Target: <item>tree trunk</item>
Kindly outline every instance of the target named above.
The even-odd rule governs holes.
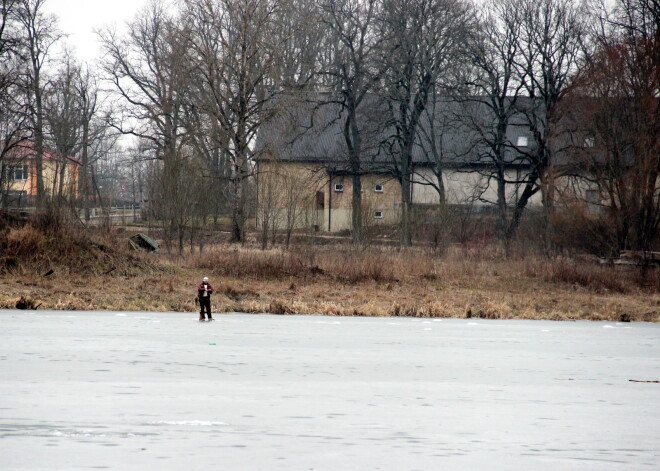
[[[45,190],[43,178],[43,156],[44,152],[43,143],[43,119],[42,96],[39,81],[39,74],[37,73],[35,77],[35,82],[34,89],[36,106],[35,135],[35,155],[36,173],[37,195],[37,207],[41,209],[43,208],[45,200]]]
[[[411,205],[412,207],[411,194],[412,179],[411,158],[409,153],[402,159],[401,180],[401,200],[402,204],[401,209],[401,221],[400,225],[401,229],[401,246],[408,247],[412,245],[411,226]]]
[[[89,171],[88,169],[89,165],[88,149],[89,145],[89,124],[86,120],[83,125],[82,148],[82,161],[81,170],[82,175],[79,175],[79,189],[81,197],[85,221],[90,221],[89,188],[89,181],[88,177]]]
[[[232,187],[231,218],[231,242],[234,243],[242,242],[244,237],[243,230],[243,214],[241,201],[242,199],[242,188],[240,176],[236,175],[231,181]],[[235,171],[238,173],[240,169],[236,168]]]
[[[510,241],[519,226],[523,214],[529,200],[538,190],[536,183],[538,179],[538,169],[534,169],[528,178],[528,182],[525,187],[520,198],[517,202],[506,232],[506,239]]]
[[[498,217],[496,229],[497,231],[498,239],[508,247],[508,240],[506,231],[507,227],[507,221],[508,217],[507,213],[508,209],[506,198],[506,186],[504,169],[500,166],[497,172],[497,197]]]
[[[362,229],[362,197],[361,175],[358,173],[353,173],[352,177],[352,242],[355,244],[361,243],[363,238]]]

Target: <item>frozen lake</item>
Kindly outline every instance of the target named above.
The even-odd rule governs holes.
[[[195,314],[112,312],[0,311],[0,470],[62,470],[97,469],[140,470],[399,470],[660,470],[660,384],[628,381],[660,380],[660,325],[577,322],[434,320],[402,318],[341,318],[314,316],[218,315],[215,323],[198,323]]]

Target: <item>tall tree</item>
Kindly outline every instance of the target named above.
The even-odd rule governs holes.
[[[498,214],[496,226],[498,238],[508,246],[509,211],[508,190],[512,185],[518,185],[518,179],[509,175],[507,169],[514,165],[523,164],[526,159],[517,147],[517,142],[511,142],[509,129],[522,123],[516,121],[519,102],[525,101],[524,79],[521,75],[519,64],[522,55],[523,13],[523,4],[518,0],[490,0],[484,4],[481,20],[480,34],[475,35],[475,39],[468,51],[473,67],[473,75],[467,80],[472,92],[468,98],[463,98],[462,122],[475,134],[480,148],[485,149],[480,158],[491,163],[484,172],[487,179],[496,181],[496,203]]]
[[[93,150],[106,133],[105,123],[94,125],[94,121],[99,118],[99,90],[97,77],[91,72],[88,66],[83,66],[80,70],[75,82],[74,87],[77,97],[80,113],[81,122],[80,141],[80,150],[81,166],[78,181],[78,188],[81,199],[85,221],[90,221],[90,200],[92,195],[91,180],[91,169]]]
[[[392,130],[387,145],[393,157],[394,171],[401,184],[401,243],[405,246],[411,245],[411,217],[413,166],[413,149],[418,136],[422,116],[428,104],[434,88],[446,83],[451,74],[451,67],[461,56],[463,46],[473,26],[473,16],[470,4],[461,0],[385,0],[382,18],[382,34],[385,39],[386,46],[383,50],[382,60],[388,64],[382,83],[382,93],[387,103],[389,114],[388,129]]]
[[[152,0],[129,25],[127,37],[121,38],[112,30],[106,29],[99,34],[106,57],[102,66],[106,77],[114,86],[114,90],[122,102],[122,119],[110,123],[121,132],[149,140],[155,149],[156,156],[162,163],[162,179],[158,188],[162,188],[164,198],[160,201],[163,220],[167,223],[167,238],[178,237],[179,249],[183,250],[184,225],[185,215],[179,211],[180,167],[185,160],[183,155],[184,135],[182,107],[190,84],[187,56],[189,48],[187,30],[179,28],[178,18],[169,13],[167,8],[156,0]]]
[[[242,242],[245,237],[245,226],[247,206],[250,188],[249,180],[254,173],[249,150],[261,123],[274,111],[268,105],[272,97],[272,89],[268,90],[276,65],[279,47],[284,42],[276,21],[279,2],[272,0],[194,0],[188,3],[186,16],[191,23],[192,40],[191,47],[192,66],[197,78],[194,85],[192,103],[213,121],[212,125],[216,130],[214,146],[224,153],[229,163],[227,174],[230,191],[231,236],[232,242]]]
[[[615,251],[627,249],[648,251],[658,239],[660,223],[660,101],[658,95],[660,88],[660,3],[650,0],[618,0],[613,11],[608,11],[602,4],[594,16],[601,28],[595,32],[596,49],[588,57],[569,90],[569,99],[564,111],[575,125],[574,153],[579,155],[583,171],[580,178],[589,178],[598,190],[603,202],[605,222],[615,232]]]
[[[44,128],[44,73],[46,64],[50,57],[49,53],[51,48],[62,36],[57,27],[57,19],[52,15],[47,14],[42,10],[46,0],[20,0],[18,6],[16,14],[24,36],[22,41],[23,53],[28,61],[28,67],[25,75],[31,123],[34,138],[36,170],[37,202],[38,207],[43,207],[45,196],[45,190],[43,178]]]
[[[21,89],[20,76],[22,67],[20,55],[21,43],[21,36],[17,18],[19,0],[1,0],[0,5],[0,169],[4,169],[7,155],[25,139],[28,129],[26,101]],[[5,203],[2,193],[5,187],[5,179],[8,173],[0,170],[0,203]]]
[[[368,116],[363,105],[366,101],[370,101],[367,106],[374,106],[374,100],[367,100],[381,77],[383,63],[376,62],[383,38],[376,33],[376,23],[380,16],[382,4],[380,0],[332,0],[321,3],[323,22],[330,30],[328,62],[321,67],[321,73],[327,76],[332,91],[328,98],[320,98],[321,105],[333,105],[339,107],[338,119],[342,121],[343,137],[346,145],[348,157],[348,170],[352,184],[351,220],[352,239],[355,244],[362,240],[362,176],[365,172],[363,165],[363,153],[369,133],[366,123],[376,119],[374,114]]]
[[[64,195],[66,169],[68,162],[67,158],[78,153],[80,145],[81,114],[75,88],[75,83],[80,73],[79,66],[71,55],[67,53],[64,58],[59,69],[54,75],[45,91],[44,100],[44,120],[47,127],[47,139],[62,158],[57,164],[51,184],[52,192],[51,196],[59,201]]]
[[[526,124],[531,135],[531,144],[525,156],[530,168],[523,181],[523,189],[517,202],[506,234],[508,238],[512,237],[518,227],[525,209],[531,197],[541,190],[546,223],[546,244],[550,239],[548,232],[551,228],[549,219],[553,203],[553,191],[556,177],[553,165],[553,153],[562,151],[557,146],[560,129],[558,125],[561,117],[558,106],[566,91],[571,79],[575,75],[583,53],[587,18],[585,9],[571,0],[523,0],[518,8],[522,16],[521,23],[522,27],[520,39],[521,49],[518,64],[525,91],[529,98],[525,107],[519,103],[518,110],[526,115]]]
[[[321,9],[318,0],[280,0],[279,5],[273,16],[273,26],[277,29],[278,44],[278,59],[273,65],[273,70],[269,73],[271,86],[279,90],[293,92],[314,89],[319,85],[324,85],[325,76],[317,74],[319,67],[326,59],[329,47],[329,31],[321,19]]]

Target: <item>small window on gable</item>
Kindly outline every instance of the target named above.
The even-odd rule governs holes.
[[[374,191],[380,193],[381,193],[385,190],[384,189],[382,184],[376,184],[374,187]]]
[[[518,136],[516,144],[517,147],[528,147],[529,143],[528,136]]]
[[[334,191],[337,192],[342,192],[344,191],[344,187],[343,184],[335,184],[334,187]]]
[[[377,219],[382,219],[383,217],[383,212],[381,211],[375,211],[374,214],[374,218]]]

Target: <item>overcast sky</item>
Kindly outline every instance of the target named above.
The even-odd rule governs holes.
[[[59,19],[59,26],[62,32],[68,35],[67,41],[75,50],[78,57],[83,61],[94,62],[99,56],[100,51],[98,41],[94,31],[110,24],[114,24],[120,27],[128,20],[132,19],[138,10],[145,4],[148,0],[47,0],[44,6],[45,11],[56,14]]]

